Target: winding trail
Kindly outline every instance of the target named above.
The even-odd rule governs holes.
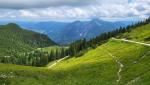
[[[54,63],[52,65],[48,66],[49,69],[53,67],[58,63],[68,58],[70,56],[67,56],[58,60]]]
[[[150,44],[139,42],[134,41],[125,39],[120,39],[112,38],[113,40],[117,40],[127,42],[138,44],[145,45],[146,46],[150,46]]]
[[[131,85],[138,81],[140,79],[140,75],[139,77],[137,77],[134,79],[130,81],[126,84],[124,85]]]
[[[139,42],[125,39],[121,39],[111,38],[114,40],[122,41],[132,43],[138,44],[150,47],[150,44]],[[124,85],[132,85],[132,84],[140,79],[140,76],[139,76],[134,79],[130,81],[126,84]],[[124,65],[119,62],[118,63],[120,64],[120,68],[118,72],[118,76],[119,76],[121,71],[122,71],[123,66]],[[136,63],[142,59],[145,58],[147,53],[141,57],[138,61],[135,61]],[[121,75],[120,78],[119,77],[117,82],[119,82],[121,78]],[[112,56],[114,55],[108,54]],[[149,50],[148,53],[150,52]]]
[[[121,77],[122,77],[120,73],[121,73],[122,69],[124,66],[117,58],[117,57],[113,55],[109,52],[107,51],[110,56],[113,57],[118,64],[119,65],[119,69],[117,73],[118,79],[116,80],[118,85],[119,81],[120,83]]]
[[[122,77],[121,74],[122,70],[124,66],[117,58],[117,57],[113,55],[113,54],[106,50],[105,50],[108,54],[110,56],[116,61],[119,66],[119,69],[117,73],[118,79],[116,80],[117,84],[118,85]],[[131,40],[121,39],[111,38],[114,40],[127,42],[132,43],[138,44],[146,46],[149,46],[150,48],[150,44],[139,42],[133,41]],[[124,85],[129,85],[139,80],[141,78],[139,77],[136,78],[130,81],[126,84]],[[144,58],[146,55],[147,54],[143,55],[140,59],[140,60]],[[148,50],[148,52],[149,52],[149,51]]]
[[[116,79],[117,85],[118,85],[122,77],[121,75],[122,69],[124,66],[117,58],[116,56],[115,56],[106,49],[104,50],[103,48],[103,51],[107,52],[107,54],[113,58],[118,65],[119,67],[119,71],[118,69],[117,76],[118,76],[117,81]]]

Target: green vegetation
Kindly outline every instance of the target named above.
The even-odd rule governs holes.
[[[6,64],[0,64],[0,85],[17,85],[15,84],[19,85],[38,85],[42,83],[42,85],[44,85],[44,82],[47,83],[43,80],[46,80],[46,77],[51,75],[48,74],[52,72],[49,70],[44,69],[46,68],[39,68],[35,67],[23,66],[14,65]],[[22,81],[22,84],[21,83]]]
[[[66,50],[68,49],[64,47],[61,47],[55,46],[56,44],[46,36],[47,35],[37,33],[32,31],[21,29],[18,25],[11,23],[9,24],[0,26],[0,63],[5,63],[21,65],[34,66],[44,66],[48,64],[48,62],[58,59],[59,59],[69,54],[67,52]],[[50,46],[54,46],[55,47],[48,47]],[[42,48],[45,47],[47,48]],[[37,49],[40,48],[42,49]]]
[[[4,25],[0,26],[0,56],[11,56],[11,53],[14,52],[28,52],[36,48],[41,47],[45,47],[53,45],[57,45],[54,42],[49,39],[46,35],[40,34],[35,32],[22,29],[17,25],[12,23],[11,23],[7,25]]]
[[[147,42],[150,41],[150,30],[149,32],[150,28],[150,24],[149,24],[142,26],[138,27],[135,29],[134,29],[130,32],[128,32],[122,35],[121,37],[122,37],[134,40],[134,41],[138,41]],[[149,42],[149,43],[150,43],[150,42]]]
[[[49,56],[47,52],[34,51],[35,49],[45,47],[56,45],[56,44],[45,35],[37,33],[32,31],[21,29],[18,25],[12,23],[5,25],[1,25],[0,28],[0,62],[3,63],[7,63],[23,65],[43,66],[48,63],[48,60],[47,60]]]
[[[149,74],[148,76],[149,72],[150,69],[148,67],[150,66],[149,61],[150,63],[150,51],[149,53],[150,47],[144,46],[142,45],[123,42],[119,41],[111,40],[109,42],[92,50],[91,50],[82,56],[80,57],[74,57],[63,61],[59,63],[55,66],[49,69],[44,68],[26,67],[21,66],[7,65],[1,64],[1,68],[0,72],[8,72],[8,73],[12,72],[14,76],[18,76],[13,78],[9,78],[6,83],[10,83],[10,85],[15,85],[16,83],[19,85],[29,85],[27,84],[34,85],[39,85],[37,84],[46,85],[59,85],[57,84],[64,85],[88,85],[92,84],[97,85],[101,84],[102,85],[117,85],[116,79],[117,81],[118,77],[117,73],[120,67],[119,66],[113,57],[108,54],[108,52],[115,56],[124,66],[121,72],[120,71],[121,78],[118,84],[123,85],[128,83],[134,79],[138,77],[140,77],[137,81],[129,85],[149,85],[150,83],[148,80]],[[5,82],[7,81],[2,81],[6,79],[2,79],[1,81],[1,82]],[[140,80],[140,83],[136,83],[139,82]]]
[[[147,68],[150,66],[149,61],[150,63],[150,51],[149,53],[150,47],[148,47],[136,44],[128,43],[117,41],[111,41],[95,49],[90,51],[83,56],[78,58],[72,58],[64,61],[60,63],[52,69],[63,71],[68,71],[68,69],[71,73],[69,75],[69,73],[65,75],[68,79],[68,77],[71,78],[66,80],[68,80],[72,79],[72,83],[74,79],[79,81],[81,82],[77,82],[82,85],[90,84],[94,84],[99,85],[99,84],[106,85],[116,85],[117,76],[117,72],[119,68],[119,67],[115,61],[112,57],[108,55],[108,52],[117,57],[117,58],[124,66],[123,70],[120,75],[122,75],[122,79],[121,79],[119,84],[122,85],[126,84],[129,81],[139,76],[142,76],[142,74],[149,72],[150,69]],[[145,56],[143,59],[142,56]],[[83,78],[83,79],[80,78],[84,77]],[[79,74],[81,75],[76,75]],[[145,82],[140,82],[143,83]],[[141,84],[136,84],[139,85]],[[110,77],[110,81],[109,79]],[[69,80],[68,82],[70,82]],[[90,75],[92,76],[89,76]],[[78,80],[79,79],[81,80]],[[108,81],[110,82],[107,82]]]
[[[30,55],[32,59],[36,58],[34,63],[38,61],[37,60],[39,57],[41,62],[45,64],[37,64],[42,66],[46,64],[49,60],[48,59],[52,57],[52,58],[56,58],[58,59],[63,57],[67,55],[72,55],[70,58],[63,60],[59,62],[49,62],[52,63],[46,66],[48,67],[37,67],[21,66],[6,64],[0,64],[0,84],[5,85],[60,85],[150,85],[149,76],[150,78],[150,46],[148,46],[136,43],[122,41],[120,40],[111,39],[111,37],[122,38],[124,38],[141,42],[148,43],[150,40],[149,41],[149,36],[150,30],[148,30],[149,26],[150,18],[145,21],[125,28],[120,28],[120,30],[116,30],[111,32],[105,33],[89,41],[87,41],[84,39],[75,42],[70,45],[69,49],[58,47],[40,48],[34,51],[34,53]],[[79,53],[83,52],[80,56],[81,57],[76,57],[76,55],[81,54]],[[51,67],[52,64],[55,64],[55,66]],[[44,57],[48,55],[51,57]],[[89,49],[91,48],[96,48],[94,49]]]
[[[66,46],[67,47],[63,46],[49,46],[51,47],[40,48],[36,49],[44,52],[52,53],[50,52],[53,51],[58,51],[56,50],[61,51],[62,49],[66,50],[69,48]]]

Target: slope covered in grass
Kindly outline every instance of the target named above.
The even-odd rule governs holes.
[[[0,64],[0,85],[49,85],[44,83],[49,82],[45,80],[48,78],[48,77],[51,71],[50,70],[46,70],[46,68],[39,68],[35,67],[23,66],[16,65],[6,64]]]
[[[17,51],[21,52],[25,52],[35,48],[41,47],[45,47],[53,45],[55,45],[55,43],[49,39],[46,35],[40,34],[32,31],[21,29],[18,25],[11,23],[6,25],[1,25],[0,28],[0,56],[8,56],[13,52]]]
[[[118,72],[120,67],[119,66],[115,61],[115,59],[107,53],[111,53],[114,56],[124,65],[121,72],[120,71],[121,80],[120,78],[119,85],[121,85],[126,84],[137,77],[144,76],[144,77],[145,78],[140,78],[137,81],[141,80],[141,83],[132,85],[149,85],[150,83],[149,81],[145,81],[147,80],[145,79],[149,77],[149,75],[144,75],[145,73],[149,74],[150,59],[150,47],[145,46],[137,44],[127,43],[119,41],[111,41],[101,46],[94,50],[90,51],[83,56],[78,58],[72,58],[64,61],[60,63],[55,67],[52,69],[63,71],[68,71],[69,69],[69,72],[66,72],[65,79],[70,80],[70,83],[76,80],[76,82],[77,82],[82,85],[90,84],[99,85],[99,84],[106,85],[115,85],[117,84],[116,80],[118,80],[118,77],[117,72]],[[68,82],[65,83],[68,84]],[[81,75],[76,75],[79,74]]]
[[[128,32],[122,35],[121,38],[123,37],[126,38],[131,39],[135,41],[139,41],[146,42],[150,43],[150,24],[146,24],[148,25],[145,25],[138,27],[134,29],[130,32]]]
[[[64,60],[60,62],[53,67],[48,69],[46,68],[41,68],[25,67],[9,65],[0,64],[2,68],[0,70],[1,74],[3,72],[12,72],[15,74],[12,76],[18,76],[13,78],[8,78],[7,82],[10,83],[10,85],[15,85],[16,83],[19,85],[39,85],[37,84],[44,85],[118,85],[116,84],[121,85],[127,84],[134,85],[148,85],[150,84],[149,79],[150,69],[148,68],[150,65],[150,47],[137,44],[134,44],[120,41],[110,40],[109,42],[92,50],[91,50],[84,55],[80,57],[75,57]],[[117,83],[118,77],[118,72],[120,68],[120,66],[116,61],[116,59],[123,64],[123,68],[119,74],[122,78]],[[109,53],[116,57],[115,58],[109,55]],[[136,79],[136,81],[132,83],[132,79],[133,80]],[[1,82],[6,82],[6,81],[1,80]]]

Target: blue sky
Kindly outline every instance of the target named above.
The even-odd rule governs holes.
[[[84,19],[82,20],[94,18],[99,18],[107,20],[122,20],[139,19],[143,19],[148,17],[149,15],[150,17],[150,0],[0,0],[0,19],[3,20],[7,19],[14,20],[76,20],[80,19],[78,20]]]

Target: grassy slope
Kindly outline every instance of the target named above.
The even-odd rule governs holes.
[[[108,55],[108,51],[118,58],[124,65],[123,71],[121,72],[122,78],[120,82],[121,85],[126,83],[131,80],[139,76],[141,76],[145,73],[149,72],[150,69],[147,68],[150,66],[149,61],[150,63],[150,51],[148,54],[148,52],[150,49],[150,47],[147,47],[139,45],[132,44],[116,41],[110,41],[110,42],[102,46],[101,46],[94,50],[90,51],[86,54],[83,56],[79,58],[72,58],[68,60],[64,61],[60,63],[55,67],[53,69],[62,71],[60,70],[66,71],[70,70],[69,72],[65,72],[68,74],[64,75],[70,83],[74,81],[78,82],[79,80],[81,85],[93,84],[100,85],[98,84],[107,85],[116,85],[117,76],[117,72],[119,68],[118,64],[116,63],[112,57]],[[146,82],[140,82],[143,83],[150,83],[149,81],[144,81]],[[146,56],[142,59],[140,59],[140,58],[145,55]],[[140,84],[134,84],[137,85],[142,85]],[[137,63],[135,64],[134,62],[136,61]],[[145,84],[143,85],[147,85],[149,84]],[[147,55],[144,54],[147,53]],[[148,77],[148,76],[149,75],[145,76]],[[65,83],[68,84],[68,82]],[[76,75],[79,74],[81,75]],[[143,81],[145,80],[144,78]]]
[[[63,61],[59,63],[54,67],[50,69],[42,68],[27,67],[11,65],[0,64],[0,73],[4,73],[8,73],[12,72],[12,75],[17,77],[11,78],[2,78],[0,74],[0,82],[2,85],[4,82],[8,84],[15,85],[26,85],[117,85],[116,79],[117,80],[118,78],[117,73],[120,67],[119,66],[116,62],[114,58],[108,54],[108,52],[115,56],[124,66],[121,72],[120,71],[121,79],[118,85],[123,85],[129,83],[129,85],[150,85],[149,77],[150,75],[150,68],[149,70],[150,64],[150,47],[145,46],[137,44],[130,43],[119,41],[110,40],[110,41],[105,44],[87,52],[86,54],[81,57],[74,57]],[[141,33],[138,31],[144,30],[149,28],[142,28],[144,29],[138,28],[142,30],[136,31],[139,32],[138,36],[141,36]],[[145,37],[141,37],[136,39],[139,41],[143,41],[144,39],[143,38]],[[131,38],[134,35],[130,35]],[[146,33],[150,30],[147,30]],[[135,82],[131,81],[135,80]],[[137,30],[132,31],[133,32]],[[128,33],[131,34],[133,33]]]
[[[110,40],[109,42],[95,49],[90,51],[81,57],[68,59],[61,62],[54,67],[48,70],[49,69],[43,68],[39,68],[15,66],[13,68],[11,67],[13,66],[0,64],[1,67],[0,72],[13,72],[15,77],[16,76],[18,77],[10,79],[12,85],[18,84],[19,85],[39,85],[37,84],[46,85],[59,85],[57,84],[64,85],[100,85],[98,84],[105,85],[116,85],[116,81],[118,78],[117,74],[119,67],[115,60],[106,52],[110,52],[120,60],[124,65],[124,67],[121,73],[122,78],[119,84],[121,85],[125,84],[133,79],[137,77],[141,78],[137,81],[139,82],[140,80],[140,83],[132,84],[133,85],[149,85],[150,83],[148,80],[149,76],[149,71],[150,69],[148,67],[150,66],[149,61],[150,63],[150,52],[149,54],[150,47],[146,47],[141,45],[128,43],[118,41],[114,41]],[[143,59],[142,56],[145,55]],[[135,65],[135,61],[137,62]],[[144,54],[147,53],[146,55]]]
[[[47,70],[44,68],[30,67],[26,66],[12,65],[6,64],[8,65],[4,64],[0,64],[0,85],[4,85],[2,84],[9,85],[17,85],[15,84],[20,85],[40,85],[40,83],[45,83],[44,82],[44,81],[47,76],[47,75],[51,76],[48,74],[52,72],[49,70]],[[41,84],[43,85],[45,84]]]
[[[128,33],[122,34],[124,35],[120,37],[129,37],[127,38],[131,39],[135,41],[146,42],[150,43],[150,24],[148,24],[143,26],[142,26],[135,29]]]
[[[47,37],[48,36],[42,35],[40,34],[35,32],[22,29],[18,26],[15,24],[10,24],[6,25],[0,26],[0,56],[8,56],[9,52],[13,50],[13,51],[16,50],[21,52],[25,52],[30,50],[34,48],[48,46],[56,44]],[[43,45],[43,46],[41,45],[42,43]]]

